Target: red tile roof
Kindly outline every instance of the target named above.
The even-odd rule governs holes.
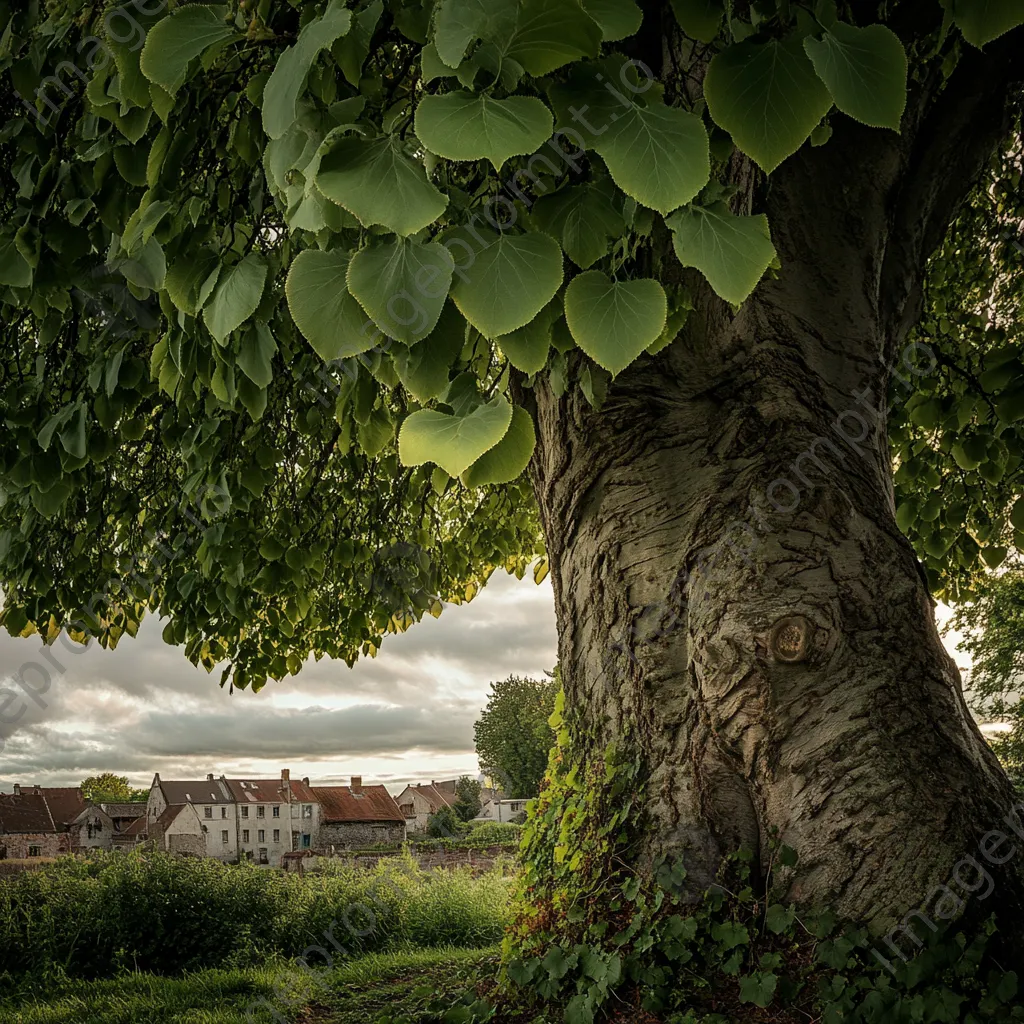
[[[64,829],[55,825],[45,798],[40,794],[24,792],[20,795],[8,794],[0,794],[0,833],[15,834],[55,833]]]
[[[382,785],[364,785],[355,793],[349,786],[323,787],[312,787],[313,798],[321,803],[323,822],[362,822],[389,821],[404,822],[405,818],[387,789]]]
[[[298,781],[285,782],[280,779],[260,780],[242,780],[228,779],[227,784],[235,801],[240,804],[253,803],[287,803],[287,785],[291,788],[291,803],[313,803],[316,798],[310,786]]]
[[[458,801],[454,793],[449,793],[440,789],[434,784],[419,784],[407,788],[415,791],[428,803],[431,813],[435,813],[445,806],[452,806]]]
[[[76,787],[55,788],[39,787],[39,791],[43,796],[47,803],[54,822],[57,826],[71,824],[81,813],[87,805],[80,788]]]
[[[147,817],[143,816],[136,819],[126,828],[116,835],[122,837],[137,837],[147,834],[148,822]]]

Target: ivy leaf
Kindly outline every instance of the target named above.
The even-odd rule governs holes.
[[[736,144],[766,172],[770,172],[802,145],[832,104],[832,99],[798,40],[760,42],[748,40],[724,49],[712,59],[704,83],[704,90],[710,113],[716,123],[731,134]]]
[[[639,203],[665,214],[692,200],[710,178],[710,162],[708,137],[700,118],[683,110],[662,105],[646,107],[632,105],[626,113],[612,114],[612,124],[605,133],[597,136],[593,146],[604,159],[615,184]]]
[[[717,37],[724,11],[721,0],[671,0],[671,5],[677,21],[686,35],[701,42],[710,43]]]
[[[178,9],[154,25],[148,34],[140,56],[140,67],[146,78],[172,95],[185,83],[190,62],[202,54],[207,48],[234,35],[236,31],[225,21],[229,13],[227,6],[190,5]]]
[[[604,42],[613,42],[633,36],[638,32],[642,22],[643,13],[634,0],[582,0],[584,9],[601,26]]]
[[[347,282],[349,290],[378,327],[390,337],[409,345],[421,340],[431,333],[438,321],[451,284],[453,261],[447,250],[437,242],[421,243],[400,238],[391,244],[372,244],[353,255],[348,265]]]
[[[665,221],[673,234],[673,248],[683,267],[694,267],[701,271],[718,295],[735,305],[740,305],[752,291],[776,255],[770,237],[767,219],[764,215],[734,216],[723,201],[707,207],[691,206],[679,211]]]
[[[269,139],[277,139],[284,135],[297,118],[297,104],[312,65],[321,51],[331,47],[335,41],[350,30],[352,19],[351,12],[344,7],[341,0],[331,0],[325,14],[307,24],[300,33],[297,42],[282,53],[263,91],[263,127]]]
[[[512,407],[502,395],[498,395],[489,402],[478,407],[466,415],[458,416],[434,410],[419,410],[405,418],[399,434],[399,459],[404,466],[415,466],[430,463],[440,466],[451,477],[459,476],[482,455],[500,442],[508,430],[512,417]]]
[[[828,88],[839,110],[871,127],[887,127],[898,131],[907,97],[907,58],[902,42],[890,28],[876,24],[861,28],[836,21],[818,40],[810,36],[804,39],[803,46],[818,75]]]
[[[746,1003],[751,1003],[763,1008],[768,1006],[771,1002],[777,987],[778,979],[776,975],[771,973],[758,973],[753,975],[740,978],[740,1001]]]
[[[609,252],[612,240],[620,236],[626,227],[623,218],[615,203],[615,189],[606,177],[594,182],[568,187],[540,198],[535,204],[533,212],[537,225],[558,239],[565,253],[582,269],[586,269]]]
[[[598,270],[590,270],[574,278],[567,287],[564,298],[566,319],[573,337],[580,348],[596,362],[614,375],[629,365],[654,341],[661,335],[667,321],[667,299],[662,286],[656,281],[648,279],[614,282]]]
[[[251,252],[238,263],[221,274],[217,287],[203,310],[203,320],[217,342],[222,345],[229,334],[253,315],[262,297],[267,274],[267,267],[261,257]]]
[[[953,0],[953,20],[969,43],[979,48],[1024,22],[1024,6],[1017,0]]]
[[[768,909],[765,916],[766,927],[775,934],[780,934],[787,931],[795,919],[795,911],[780,904],[773,904]]]
[[[510,482],[520,476],[526,468],[533,454],[536,444],[536,435],[533,420],[527,411],[517,406],[512,409],[512,419],[504,437],[461,474],[462,483],[469,488]]]
[[[434,221],[444,212],[449,200],[427,180],[423,167],[415,164],[402,153],[399,140],[392,136],[369,140],[349,135],[336,144],[321,160],[316,182],[321,193],[356,216],[364,226],[379,224],[400,235],[414,234]]]
[[[553,119],[550,111],[540,100],[533,97],[515,96],[500,100],[466,91],[458,91],[443,95],[426,95],[418,105],[415,117],[415,130],[419,139],[430,152],[450,160],[468,160],[488,159],[497,171],[510,156],[532,154],[552,135]]]
[[[475,250],[458,269],[458,280],[452,290],[452,297],[465,318],[486,337],[491,338],[509,333],[529,323],[552,298],[561,286],[563,278],[563,256],[557,242],[547,234],[536,232],[517,235],[488,233],[490,238],[477,232],[486,244]]]

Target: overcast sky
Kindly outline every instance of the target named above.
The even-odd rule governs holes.
[[[440,780],[478,772],[472,726],[485,702],[490,682],[513,674],[538,676],[554,667],[557,657],[552,595],[549,580],[537,587],[529,573],[521,582],[499,570],[477,598],[466,606],[447,606],[438,620],[428,617],[401,636],[387,637],[377,658],[358,662],[353,669],[328,659],[309,662],[298,676],[270,683],[258,694],[220,689],[218,669],[211,675],[191,665],[180,650],[162,643],[160,621],[146,619],[136,639],[124,637],[115,651],[104,651],[95,644],[75,655],[59,642],[50,652],[65,671],[53,670],[49,688],[16,725],[0,724],[0,791],[9,791],[13,782],[74,786],[87,776],[106,771],[128,776],[134,785],[149,787],[154,771],[169,779],[205,778],[207,772],[244,777],[278,777],[282,767],[290,767],[293,777],[347,782],[352,773],[399,788],[408,781]],[[0,686],[11,687],[10,679],[27,661],[44,664],[40,638],[15,639],[0,631]],[[18,700],[7,704],[0,689],[0,711],[12,718],[23,706],[21,689]],[[25,675],[34,686],[46,685],[37,671]]]

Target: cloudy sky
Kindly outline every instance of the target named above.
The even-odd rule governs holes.
[[[114,652],[92,645],[75,655],[59,642],[50,652],[65,671],[52,670],[50,687],[16,725],[0,724],[0,791],[9,791],[12,782],[69,785],[105,770],[128,776],[134,785],[148,787],[157,770],[165,778],[203,778],[208,772],[245,777],[277,777],[282,767],[290,767],[293,777],[346,782],[353,773],[396,789],[407,783],[477,773],[472,726],[485,702],[490,682],[513,674],[538,676],[556,663],[556,639],[550,582],[536,586],[529,573],[522,582],[499,571],[471,604],[446,607],[439,620],[429,617],[402,636],[388,637],[376,659],[361,661],[351,670],[342,662],[310,661],[298,676],[270,683],[258,694],[221,690],[218,673],[192,667],[180,650],[163,644],[159,620],[146,620],[136,640],[125,637]],[[40,638],[12,638],[0,629],[0,687],[11,687],[10,676],[28,661],[43,663]],[[11,717],[23,706],[21,698],[8,704],[0,688],[0,711]],[[37,672],[25,674],[34,686],[45,685]]]

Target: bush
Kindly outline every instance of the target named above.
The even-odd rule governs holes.
[[[105,977],[125,968],[165,974],[200,968],[247,965],[275,956],[295,957],[312,945],[333,943],[347,955],[388,950],[408,942],[458,945],[491,944],[500,938],[504,927],[508,885],[497,872],[475,879],[467,869],[423,873],[409,857],[382,860],[373,871],[327,862],[323,869],[301,877],[250,865],[226,866],[214,861],[135,852],[97,855],[87,860],[67,856],[38,870],[0,879],[0,969],[13,975],[44,974],[58,964],[70,976]]]
[[[444,806],[428,818],[426,833],[430,838],[454,838],[460,831],[463,824],[453,808],[449,806]]]
[[[522,834],[522,826],[511,823],[485,822],[475,827],[469,837],[475,846],[502,845],[518,845]]]

